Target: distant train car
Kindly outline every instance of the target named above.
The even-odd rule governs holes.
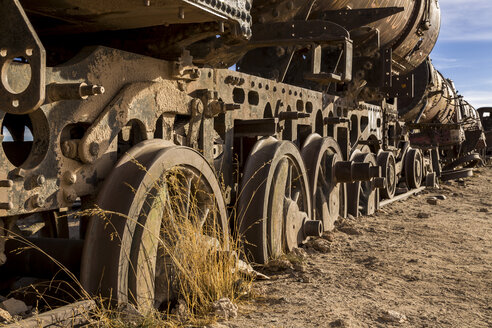
[[[492,108],[490,107],[483,107],[478,109],[478,113],[479,113],[486,139],[486,147],[483,154],[487,157],[491,157],[492,155]]]

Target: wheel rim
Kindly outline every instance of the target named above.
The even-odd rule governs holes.
[[[346,202],[345,198],[344,185],[336,182],[334,175],[333,169],[336,163],[341,160],[341,151],[337,142],[332,138],[323,138],[317,134],[312,134],[306,139],[301,152],[308,173],[311,190],[311,195],[313,211],[312,218],[323,222],[324,231],[328,231],[333,230],[335,222],[339,216],[344,211],[343,207]]]
[[[380,189],[381,193],[381,197],[389,199],[393,198],[394,194],[395,194],[397,182],[395,157],[392,152],[381,152],[377,158],[378,165],[382,168],[382,172],[383,176],[386,180],[385,187]]]
[[[421,151],[417,149],[410,149],[407,153],[405,160],[405,174],[407,186],[410,189],[419,188],[421,184],[423,176],[423,163]]]
[[[303,225],[305,221],[309,220],[311,211],[311,202],[306,172],[299,152],[296,146],[290,142],[268,138],[261,140],[256,144],[246,162],[242,181],[238,207],[239,230],[245,241],[245,250],[248,256],[258,263],[265,263],[270,257],[276,257],[298,245],[305,239],[303,232]]]
[[[169,284],[168,263],[162,249],[162,240],[166,240],[161,229],[166,223],[174,222],[180,217],[185,218],[189,217],[192,201],[189,194],[194,194],[196,198],[198,217],[219,225],[225,238],[228,234],[228,227],[225,206],[218,182],[208,162],[198,153],[191,148],[175,146],[169,143],[149,141],[137,146],[121,159],[105,182],[96,203],[104,210],[123,214],[110,216],[107,223],[96,216],[91,218],[83,254],[81,280],[86,290],[92,293],[100,293],[106,297],[111,297],[121,303],[130,301],[141,307],[159,307],[172,296]],[[174,191],[169,188],[169,173],[180,181],[173,181]],[[171,214],[169,210],[178,208],[180,212]],[[167,206],[174,197],[174,207]],[[181,187],[188,188],[188,192],[182,193]],[[200,227],[207,227],[202,220]],[[114,240],[115,234],[119,240]],[[106,228],[111,225],[112,230]]]
[[[370,215],[374,214],[378,206],[379,193],[377,188],[375,186],[373,179],[366,181],[359,181],[348,184],[347,188],[348,200],[348,210],[351,215],[355,217],[359,217],[359,211],[364,215]],[[351,160],[355,162],[366,163],[370,163],[374,166],[378,165],[374,154],[360,151],[352,153]]]

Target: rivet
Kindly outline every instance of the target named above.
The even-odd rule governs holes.
[[[76,174],[70,171],[66,171],[63,176],[64,180],[67,184],[75,184],[77,180],[77,178]]]
[[[36,178],[36,182],[37,186],[40,186],[44,184],[46,180],[44,176],[42,175],[38,175]]]
[[[35,208],[43,207],[45,203],[44,199],[42,199],[38,193],[31,198],[31,205]]]

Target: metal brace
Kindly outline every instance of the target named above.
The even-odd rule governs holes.
[[[46,54],[43,46],[26,15],[19,1],[20,0],[0,0],[0,44],[0,66],[1,70],[0,89],[0,108],[8,113],[15,114],[27,114],[36,110],[43,104],[45,99],[46,67]],[[20,70],[16,70],[14,65],[25,66],[30,65],[30,76],[25,69]],[[14,59],[20,60],[19,64],[15,64]]]

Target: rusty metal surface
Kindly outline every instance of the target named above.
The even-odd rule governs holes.
[[[219,225],[219,230],[212,225],[208,227],[228,236],[228,226],[226,210],[218,180],[210,164],[199,152],[188,147],[177,146],[166,140],[149,140],[133,147],[120,160],[107,179],[97,200],[97,204],[102,210],[117,214],[109,215],[106,220],[100,215],[94,215],[91,219],[82,258],[81,271],[81,282],[85,290],[94,294],[100,293],[105,297],[113,299],[119,303],[132,302],[139,305],[154,306],[153,297],[161,292],[155,276],[162,270],[156,266],[158,262],[158,238],[163,238],[162,224],[174,214],[188,217],[203,224],[212,222]],[[171,208],[167,208],[164,201],[173,188],[180,188],[174,191],[181,201],[174,198],[166,201],[176,201],[179,206],[186,206],[185,212],[177,212]],[[166,180],[168,175],[185,180],[173,185],[173,180]],[[192,213],[191,202],[196,202],[196,213]],[[181,190],[181,186],[187,186],[186,193]],[[127,217],[136,219],[128,222]],[[113,239],[115,235],[119,236],[117,240]]]
[[[353,10],[367,8],[401,7],[404,11],[370,24],[369,26],[379,30],[381,45],[384,48],[389,47],[393,49],[394,60],[396,64],[395,69],[400,73],[408,73],[414,69],[427,58],[433,48],[438,36],[440,28],[440,10],[437,1],[429,0],[419,0],[415,1],[403,0],[386,0],[382,1],[370,0],[340,0],[336,1],[317,1],[314,12],[321,12],[331,10],[336,10],[349,8]]]
[[[335,221],[338,219],[339,215],[343,216],[346,211],[347,197],[345,184],[340,183],[340,174],[337,175],[337,165],[342,161],[342,154],[337,142],[332,138],[323,138],[318,134],[313,134],[306,139],[301,149],[301,152],[306,168],[309,179],[310,188],[313,212],[312,213],[312,219],[322,221],[324,230],[329,231],[333,230]]]
[[[79,264],[80,245],[69,248],[67,226],[57,221],[58,213],[90,208],[96,204],[137,217],[151,176],[132,167],[131,155],[159,174],[163,172],[162,164],[173,160],[205,175],[219,201],[224,227],[228,208],[239,202],[238,213],[247,225],[263,220],[245,236],[254,245],[246,246],[258,263],[299,246],[305,239],[332,228],[337,216],[371,214],[379,208],[381,199],[394,197],[398,183],[416,191],[425,177],[433,181],[441,167],[433,155],[442,154],[442,161],[449,163],[486,142],[478,112],[456,94],[455,87],[426,61],[414,70],[426,57],[435,43],[440,26],[437,0],[329,1],[225,1],[88,1],[75,7],[73,0],[22,1],[47,50],[49,68],[34,67],[46,79],[39,85],[47,97],[29,97],[39,108],[31,112],[0,110],[2,142],[0,154],[0,261],[3,265],[6,232],[18,231],[17,221],[32,217],[53,225],[50,237],[58,239],[43,246],[66,245],[64,258]],[[80,219],[80,236],[85,237],[81,279],[89,291],[96,293],[102,286],[104,294],[126,302],[130,294],[150,298],[161,292],[142,289],[146,279],[158,279],[153,261],[145,273],[132,274],[128,267],[143,260],[131,245],[136,245],[135,226],[119,215],[111,218],[123,240],[113,244],[104,223],[93,218],[87,229],[87,218]],[[27,73],[25,63],[18,62],[6,70],[2,65],[2,84],[5,72],[21,81]],[[27,37],[4,37],[8,45],[30,46],[35,33],[31,30]],[[19,274],[30,263],[40,267],[38,259],[23,259],[3,266],[5,270],[20,263]],[[121,190],[130,181],[137,194]],[[4,19],[1,34],[14,27]],[[236,63],[238,71],[222,68]],[[0,19],[9,15],[7,11],[1,11]],[[134,250],[130,260],[123,255]],[[263,178],[267,183],[258,193]]]
[[[444,78],[440,72],[435,69],[430,60],[423,62],[413,73],[416,80],[415,97],[402,96],[399,100],[399,106],[398,111],[404,121],[414,123],[428,123],[432,122],[441,123],[454,123],[458,122],[461,115],[459,112],[459,100],[456,91],[452,82]]]
[[[1,76],[0,83],[0,105],[3,111],[15,114],[26,114],[35,111],[44,102],[45,94],[46,57],[45,50],[42,44],[18,0],[2,0],[0,4],[2,20],[0,18],[0,72]]]
[[[311,195],[309,189],[308,176],[299,149],[290,141],[280,141],[272,137],[268,137],[259,140],[254,146],[244,168],[244,178],[242,183],[238,209],[238,221],[240,234],[244,235],[246,256],[257,263],[266,263],[268,259],[277,257],[286,251],[290,251],[309,237],[303,227],[311,219]],[[322,221],[317,221],[319,225]]]
[[[136,1],[125,0],[121,1],[106,0],[100,1],[92,0],[81,3],[77,1],[65,0],[51,0],[42,2],[29,0],[21,0],[22,4],[26,9],[28,13],[37,16],[37,26],[41,33],[58,35],[63,34],[76,33],[82,30],[86,32],[92,32],[108,30],[131,29],[161,25],[210,22],[218,20],[239,23],[239,34],[250,35],[250,18],[249,11],[251,4],[249,0],[218,0],[213,2],[202,0],[158,0]]]

